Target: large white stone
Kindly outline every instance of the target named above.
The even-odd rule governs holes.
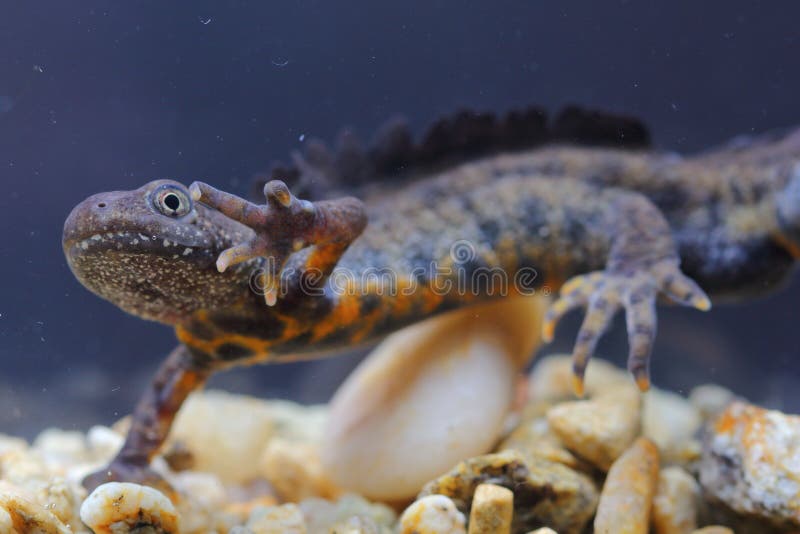
[[[512,402],[519,369],[529,358],[539,340],[539,326],[544,303],[540,298],[515,298],[450,313],[407,328],[387,338],[347,380],[332,400],[330,418],[321,449],[323,464],[336,484],[374,499],[403,499],[415,495],[424,483],[448,470],[460,460],[487,452],[496,441],[502,429],[503,420]]]

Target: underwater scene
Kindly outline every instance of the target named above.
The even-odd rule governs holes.
[[[604,2],[407,2],[325,1],[65,2],[46,0],[0,5],[0,229],[0,534],[275,534],[490,534],[800,533],[800,89],[800,5],[794,2]]]

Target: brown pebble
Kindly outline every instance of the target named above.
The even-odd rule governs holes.
[[[657,447],[647,438],[639,438],[614,462],[609,471],[602,490],[594,523],[595,534],[647,534],[649,530],[650,513],[659,475],[659,459]]]
[[[472,504],[468,527],[468,534],[510,534],[513,511],[513,492],[504,487],[491,484],[481,484],[476,488]]]

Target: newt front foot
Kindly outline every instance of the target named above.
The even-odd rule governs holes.
[[[86,490],[90,493],[99,486],[109,482],[130,482],[155,488],[174,501],[176,493],[174,489],[163,477],[148,467],[132,463],[126,463],[115,459],[109,466],[88,475],[82,480],[82,484]]]
[[[202,202],[250,228],[255,232],[255,236],[245,243],[238,244],[222,252],[217,260],[217,268],[221,273],[231,266],[258,257],[265,258],[267,262],[260,280],[267,306],[273,306],[277,302],[280,275],[288,257],[294,252],[313,245],[316,249],[309,257],[310,266],[320,268],[322,275],[327,276],[346,248],[363,230],[366,225],[366,217],[362,203],[357,199],[349,197],[328,201],[312,202],[296,198],[281,180],[273,180],[264,185],[265,205],[258,205],[231,194],[216,189],[202,182],[195,182],[189,187],[193,200]]]
[[[704,311],[710,310],[710,300],[699,286],[680,271],[677,260],[669,258],[659,261],[650,266],[623,273],[600,271],[574,277],[567,281],[562,288],[559,296],[547,312],[543,324],[543,338],[547,343],[552,340],[557,322],[570,310],[580,307],[586,307],[586,313],[573,350],[573,385],[576,395],[583,396],[585,370],[599,339],[608,327],[615,313],[621,308],[625,308],[629,343],[628,368],[641,391],[646,391],[650,387],[649,358],[656,331],[656,299],[659,291],[677,303]]]

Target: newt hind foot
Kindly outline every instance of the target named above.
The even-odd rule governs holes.
[[[712,306],[710,300],[696,283],[681,272],[676,259],[669,258],[625,272],[598,271],[574,277],[567,281],[562,288],[559,296],[545,315],[542,337],[547,343],[553,339],[556,324],[567,312],[580,307],[586,308],[586,313],[572,352],[573,364],[573,387],[576,395],[582,396],[584,392],[584,377],[586,368],[599,339],[606,330],[615,313],[621,308],[625,309],[629,344],[628,368],[641,391],[646,391],[650,385],[649,371],[650,355],[656,331],[656,298],[660,292],[677,303],[706,311]]]

